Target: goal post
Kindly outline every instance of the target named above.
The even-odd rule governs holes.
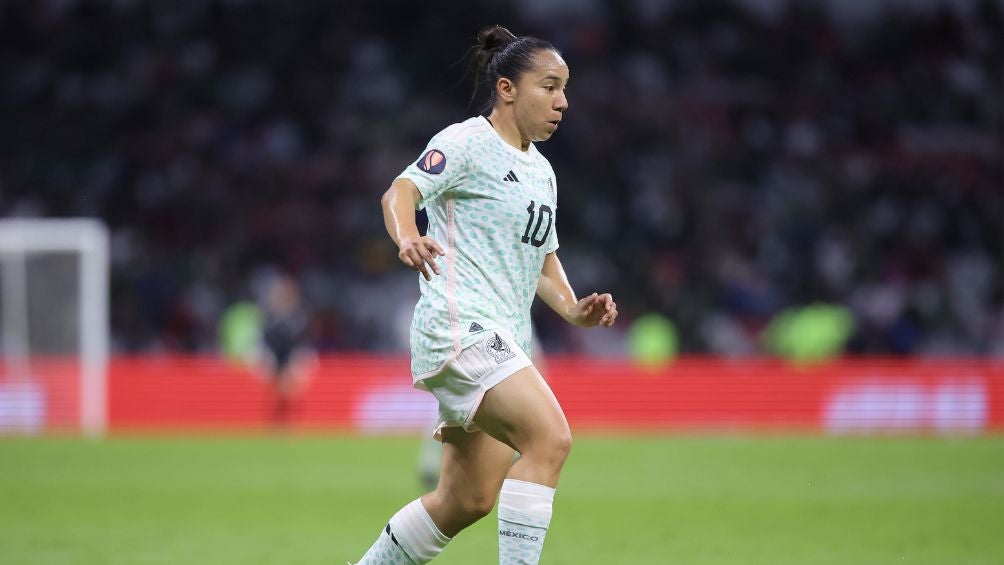
[[[109,235],[102,222],[92,219],[0,219],[0,396],[0,433],[33,433],[55,429],[81,432],[90,436],[103,436],[107,422],[106,387],[109,341]]]

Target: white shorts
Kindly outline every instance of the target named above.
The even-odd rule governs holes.
[[[507,334],[491,331],[480,341],[464,349],[437,372],[416,382],[415,386],[430,391],[439,401],[439,421],[432,435],[438,440],[442,439],[442,428],[460,427],[469,432],[479,430],[473,420],[486,392],[521,369],[532,365],[530,358]]]

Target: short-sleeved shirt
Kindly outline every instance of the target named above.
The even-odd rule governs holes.
[[[421,297],[415,310],[411,328],[412,373],[416,382],[438,371],[448,360],[495,329],[505,331],[529,356],[531,337],[530,312],[545,256],[559,248],[556,232],[556,180],[551,165],[531,143],[525,152],[505,143],[485,117],[478,116],[445,128],[433,137],[419,159],[399,175],[414,182],[422,196],[417,208],[426,208],[429,220],[428,234],[446,250],[446,255],[436,259],[442,274],[427,281],[419,274]]]

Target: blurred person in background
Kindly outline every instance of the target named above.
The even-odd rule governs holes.
[[[274,422],[279,425],[288,424],[295,399],[305,390],[317,364],[316,355],[308,341],[312,312],[303,299],[299,283],[287,274],[278,274],[266,284],[262,305],[263,312],[262,357],[263,374],[269,376],[276,395],[274,414]]]
[[[246,365],[254,375],[265,380],[272,391],[273,399],[269,420],[276,426],[284,427],[289,423],[296,399],[306,390],[317,364],[317,356],[309,342],[309,332],[312,319],[312,311],[303,299],[299,283],[290,275],[269,270],[259,276],[256,285],[257,303],[242,301],[231,305],[222,316],[219,333],[222,349],[227,359]]]
[[[571,324],[586,327],[613,325],[618,313],[611,295],[594,293],[578,301],[556,254],[558,241],[554,226],[557,195],[554,171],[532,142],[547,140],[555,133],[569,103],[564,94],[570,71],[557,50],[548,42],[532,37],[518,37],[497,25],[480,31],[473,55],[476,88],[483,82],[489,93],[487,113],[450,126],[432,138],[422,156],[393,182],[382,199],[386,229],[398,247],[401,261],[420,274],[422,296],[415,310],[412,327],[412,371],[416,387],[430,391],[440,403],[440,421],[434,433],[444,442],[438,488],[402,508],[391,519],[359,563],[363,565],[381,565],[406,561],[418,564],[432,561],[455,535],[488,514],[499,499],[499,563],[536,565],[551,518],[555,486],[571,446],[571,433],[557,399],[530,360],[530,308],[535,295]],[[416,209],[429,207],[428,235],[421,236],[416,224]]]

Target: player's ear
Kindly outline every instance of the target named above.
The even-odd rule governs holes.
[[[514,100],[516,93],[516,87],[513,81],[505,77],[500,77],[496,84],[498,98],[505,102],[511,102]]]

